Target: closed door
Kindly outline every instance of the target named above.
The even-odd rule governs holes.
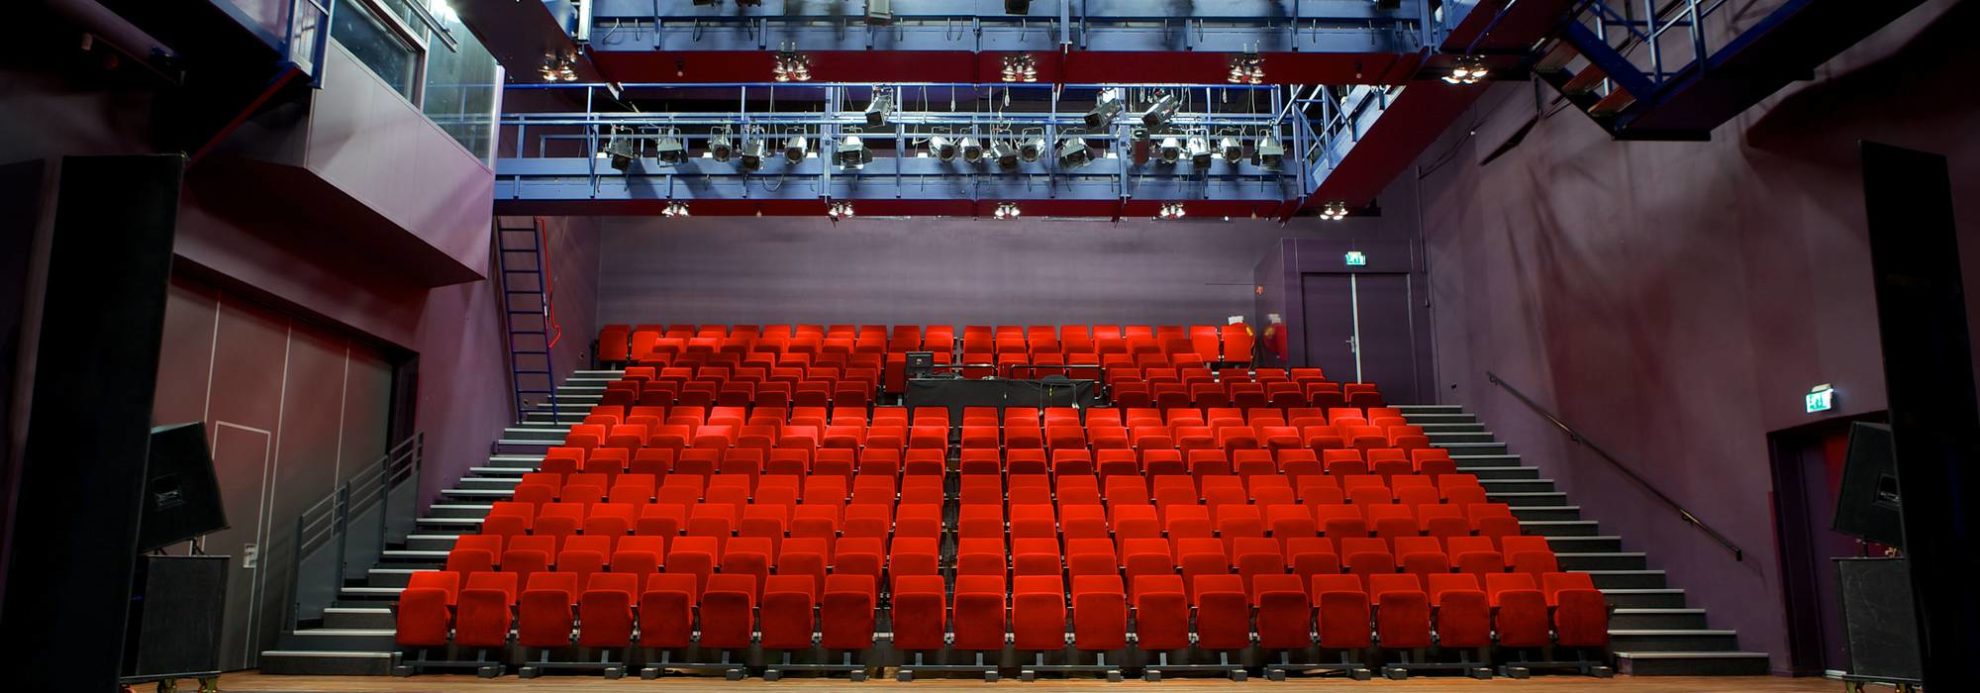
[[[1320,366],[1330,379],[1339,382],[1368,382],[1378,384],[1386,402],[1400,404],[1419,403],[1419,362],[1416,336],[1411,314],[1411,287],[1406,274],[1364,274],[1307,274],[1302,277],[1303,308],[1306,365]]]

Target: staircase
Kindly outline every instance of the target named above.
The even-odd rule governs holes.
[[[1644,553],[1626,551],[1622,538],[1603,534],[1595,522],[1582,519],[1578,508],[1534,467],[1525,465],[1472,416],[1456,405],[1401,406],[1409,422],[1423,427],[1434,445],[1449,449],[1461,470],[1477,475],[1493,501],[1509,503],[1527,533],[1548,537],[1563,569],[1589,571],[1614,608],[1610,633],[1619,673],[1639,675],[1766,675],[1770,669],[1766,653],[1739,651],[1736,632],[1710,628],[1705,610],[1688,607],[1684,590],[1668,588],[1663,571],[1649,569]],[[344,587],[338,603],[326,610],[321,621],[284,636],[278,648],[262,654],[263,673],[387,675],[394,653],[392,604],[413,571],[440,568],[456,535],[475,530],[493,501],[508,497],[522,474],[533,470],[547,447],[554,445],[599,397],[618,371],[578,371],[556,393],[557,412],[540,405],[496,441],[486,466],[475,467],[427,511],[403,546],[392,547],[367,578]]]

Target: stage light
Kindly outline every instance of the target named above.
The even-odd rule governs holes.
[[[993,142],[990,148],[990,157],[996,161],[999,167],[1007,171],[1015,169],[1019,166],[1019,156],[1016,148],[1006,140],[998,139]]]
[[[709,156],[719,162],[728,162],[733,154],[733,144],[726,128],[717,128],[710,137],[708,148]]]
[[[1001,77],[1003,82],[1037,82],[1037,68],[1036,59],[1029,54],[1006,55],[1002,59],[1002,66]]]
[[[984,156],[984,150],[981,144],[975,137],[966,136],[961,139],[960,144],[963,159],[966,163],[975,164],[981,162]]]
[[[1023,161],[1028,163],[1037,161],[1046,149],[1047,144],[1043,136],[1034,136],[1020,141],[1018,149],[1018,157]]]
[[[1142,115],[1142,123],[1151,128],[1159,127],[1166,123],[1180,108],[1180,100],[1175,94],[1164,94],[1150,105]]]
[[[869,104],[865,110],[865,118],[868,126],[879,126],[885,124],[887,116],[893,109],[893,96],[892,91],[880,90],[875,92]]]
[[[894,16],[891,10],[891,0],[867,0],[865,13],[867,25],[887,25],[892,23]]]
[[[811,79],[811,63],[808,56],[788,50],[783,50],[776,56],[773,77],[776,82],[808,81]]]
[[[666,207],[662,212],[662,216],[668,218],[684,217],[689,216],[688,206],[685,202],[675,201],[670,201]]]
[[[1004,4],[1006,9],[1007,14],[1020,15],[1028,14],[1030,6],[1030,0],[1005,0]]]
[[[623,172],[628,171],[634,161],[639,155],[630,137],[621,137],[615,126],[611,132],[610,136],[600,152],[600,156],[609,158],[611,168]]]
[[[687,151],[683,143],[672,131],[660,137],[656,146],[657,155],[660,162],[665,165],[678,165],[685,162],[687,158]]]
[[[1158,212],[1157,219],[1164,220],[1176,220],[1185,217],[1185,211],[1182,203],[1164,203]]]
[[[1177,137],[1166,137],[1161,140],[1158,150],[1158,161],[1165,165],[1174,165],[1179,162],[1182,152],[1182,146]]]
[[[740,155],[741,167],[744,171],[756,171],[761,169],[763,159],[767,154],[767,146],[762,138],[752,136],[745,140]]]
[[[841,166],[847,169],[859,169],[873,160],[872,152],[864,144],[861,137],[850,135],[844,138],[838,147],[838,159]]]
[[[945,135],[935,135],[930,138],[930,149],[938,160],[945,162],[953,161],[957,154],[957,147],[954,141]]]
[[[1284,146],[1276,135],[1267,134],[1259,139],[1255,147],[1255,163],[1263,167],[1276,169],[1282,165],[1284,153]]]
[[[1213,156],[1212,152],[1204,138],[1199,136],[1194,136],[1189,138],[1186,146],[1188,155],[1196,169],[1206,169],[1210,166]]]
[[[1459,58],[1450,75],[1442,77],[1447,83],[1468,85],[1475,84],[1483,80],[1489,75],[1489,71],[1482,59],[1475,56],[1464,56]]]
[[[994,218],[1000,220],[1014,219],[1021,216],[1021,211],[1015,203],[1008,202],[998,203],[993,214]]]
[[[1090,163],[1091,157],[1087,144],[1082,138],[1074,137],[1067,137],[1062,139],[1059,149],[1059,163],[1062,168],[1076,168]]]
[[[789,138],[784,146],[784,156],[788,163],[793,164],[803,163],[808,151],[808,139],[802,135],[797,135]]]
[[[1244,157],[1243,145],[1236,137],[1225,136],[1219,139],[1218,148],[1226,162],[1233,165],[1238,164]]]
[[[849,201],[834,201],[829,204],[827,214],[831,219],[835,221],[846,218],[850,218],[855,215],[852,203]]]
[[[1236,84],[1262,84],[1264,80],[1263,58],[1256,53],[1245,53],[1231,57],[1226,81]]]
[[[1123,102],[1117,98],[1107,98],[1100,101],[1084,115],[1084,121],[1088,128],[1101,128],[1110,123],[1117,114],[1123,110]]]
[[[1323,207],[1319,215],[1322,220],[1339,221],[1347,217],[1349,213],[1347,206],[1342,202],[1327,202]]]

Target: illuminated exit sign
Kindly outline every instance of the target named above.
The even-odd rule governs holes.
[[[1365,254],[1360,251],[1348,251],[1345,255],[1344,260],[1346,266],[1355,267],[1366,266],[1367,260]]]
[[[1831,385],[1824,384],[1814,387],[1805,397],[1805,408],[1807,413],[1817,413],[1831,410],[1834,406],[1835,391]]]

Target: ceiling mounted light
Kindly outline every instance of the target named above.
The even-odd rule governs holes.
[[[719,162],[726,162],[730,160],[733,154],[733,145],[727,127],[715,129],[709,140],[708,151],[709,156]]]
[[[1164,203],[1158,212],[1157,219],[1162,220],[1176,220],[1185,217],[1185,211],[1182,203]]]
[[[1004,202],[998,204],[993,213],[994,218],[1000,220],[1015,219],[1022,215],[1019,208],[1015,203],[1009,202]]]
[[[1001,79],[1005,82],[1036,82],[1038,78],[1037,61],[1031,54],[1006,55],[1002,59]]]
[[[1206,169],[1210,166],[1213,155],[1204,137],[1194,136],[1189,138],[1186,146],[1188,154],[1195,168],[1200,169]]]
[[[1263,65],[1264,59],[1255,52],[1249,52],[1233,56],[1230,60],[1227,81],[1234,84],[1263,84],[1265,75]]]
[[[1281,166],[1284,155],[1284,146],[1276,135],[1268,134],[1259,139],[1254,149],[1254,163],[1262,167],[1275,169]]]
[[[929,148],[937,159],[944,162],[952,161],[957,156],[957,146],[951,138],[945,135],[933,135],[930,140]]]
[[[808,139],[802,135],[795,135],[788,139],[784,148],[784,156],[788,163],[793,164],[802,163],[808,154]]]
[[[1238,164],[1244,157],[1244,152],[1242,144],[1237,138],[1230,136],[1224,136],[1218,140],[1218,149],[1226,162],[1233,165]]]
[[[847,169],[860,169],[866,164],[872,161],[873,157],[870,149],[866,147],[860,137],[853,135],[849,135],[844,138],[838,149],[838,159],[841,166]]]
[[[1016,148],[1006,140],[999,139],[993,142],[990,148],[990,157],[996,161],[999,167],[1007,171],[1016,169],[1019,165],[1019,156]]]
[[[810,81],[811,77],[811,62],[808,56],[789,50],[783,50],[776,56],[773,77],[776,82]]]
[[[884,125],[888,114],[893,110],[894,98],[891,90],[876,90],[864,113],[866,122],[870,126],[877,126]]]
[[[1101,128],[1111,123],[1113,119],[1124,107],[1120,98],[1104,98],[1085,114],[1084,121],[1088,128]]]
[[[677,201],[670,201],[662,212],[662,216],[668,218],[685,217],[689,216],[688,206],[685,202]]]
[[[984,156],[984,150],[982,145],[975,137],[966,136],[961,139],[960,144],[963,159],[966,163],[975,164],[980,162]]]
[[[685,146],[671,129],[666,134],[659,138],[656,148],[659,161],[664,165],[678,165],[686,162],[687,156],[687,151]]]
[[[1158,161],[1165,165],[1174,165],[1178,163],[1181,157],[1182,147],[1180,140],[1174,137],[1166,137],[1161,140],[1158,150]]]
[[[1180,100],[1174,93],[1163,95],[1152,103],[1144,112],[1142,116],[1142,122],[1150,128],[1159,127],[1166,123],[1180,108]]]
[[[767,145],[761,137],[752,136],[745,140],[741,151],[740,159],[742,171],[756,171],[761,168],[763,159],[767,154]]]
[[[829,203],[827,213],[828,217],[835,221],[846,218],[850,218],[854,216],[853,204],[849,201],[833,201]]]
[[[1336,201],[1324,204],[1319,215],[1321,219],[1331,221],[1339,221],[1344,219],[1349,215],[1349,211],[1345,203]]]
[[[1085,139],[1077,137],[1067,137],[1062,139],[1059,149],[1059,163],[1062,168],[1076,168],[1090,163],[1091,155]]]
[[[1474,56],[1462,56],[1457,61],[1457,65],[1452,69],[1451,74],[1443,77],[1444,81],[1451,84],[1471,85],[1483,81],[1489,74],[1489,70],[1481,58]]]
[[[1046,149],[1047,144],[1043,136],[1033,136],[1020,141],[1018,148],[1018,158],[1024,162],[1028,163],[1037,161]]]

